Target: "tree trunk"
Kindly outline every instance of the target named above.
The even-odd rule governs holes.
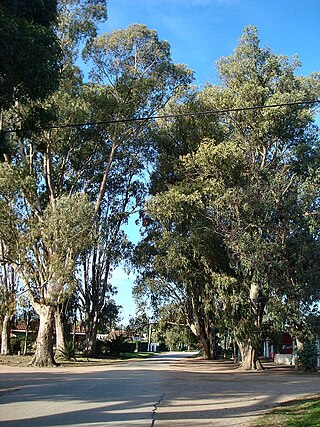
[[[203,358],[206,360],[211,360],[212,358],[212,357],[209,340],[208,339],[206,336],[202,335],[200,335],[200,343],[202,348],[203,354]]]
[[[55,325],[56,339],[56,349],[55,356],[58,357],[64,354],[65,350],[65,345],[64,328],[61,316],[61,312],[60,312],[58,307],[57,307],[54,314]]]
[[[257,349],[253,347],[250,341],[246,341],[248,342],[238,342],[239,350],[240,348],[241,358],[241,366],[243,370],[262,370],[264,369],[258,357],[258,353]]]
[[[4,317],[3,321],[1,337],[1,354],[4,355],[10,354],[10,337],[11,321],[11,317],[6,314]]]
[[[194,335],[197,337],[202,348],[203,356],[205,360],[213,360],[217,359],[217,355],[215,345],[214,332],[214,328],[211,327],[211,323],[205,320],[203,321],[198,321],[194,324],[190,324],[190,328]]]
[[[34,366],[45,367],[49,367],[56,366],[57,364],[54,359],[52,333],[53,335],[53,322],[54,308],[53,306],[36,304],[35,307],[37,314],[39,315],[40,321],[37,339],[36,342],[36,351],[34,356],[30,363],[30,364]]]
[[[86,318],[85,327],[86,340],[85,355],[88,357],[96,357],[97,355],[97,347],[96,347],[98,320],[98,314],[96,311],[93,316],[93,319]]]
[[[27,315],[25,327],[25,338],[24,342],[23,355],[25,356],[27,353],[28,339],[29,333],[30,319],[30,315],[28,312]]]
[[[217,347],[216,340],[215,327],[210,323],[212,322],[208,321],[207,326],[209,342],[211,356],[211,360],[215,360],[218,359]]]
[[[236,341],[234,339],[233,342],[233,361],[235,365],[238,361],[237,359],[238,351],[238,346]]]
[[[237,342],[241,355],[241,366],[243,370],[262,370],[264,369],[259,359],[257,345],[253,345],[253,341],[250,337],[254,336],[255,343],[258,337],[261,330],[261,325],[263,312],[263,308],[260,297],[261,291],[260,287],[258,283],[252,282],[250,288],[250,298],[252,305],[252,312],[248,315],[252,314],[251,319],[249,316],[251,327],[248,327],[247,334],[247,338],[242,341]]]
[[[296,349],[299,351],[303,349],[304,342],[300,337],[296,337]]]

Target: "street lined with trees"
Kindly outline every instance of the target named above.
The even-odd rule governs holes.
[[[11,324],[21,311],[20,297],[25,297],[38,316],[39,324],[33,366],[56,366],[52,337],[55,329],[57,355],[65,353],[68,340],[67,325],[79,326],[81,318],[85,333],[84,354],[93,357],[97,355],[97,333],[115,327],[120,311],[112,299],[117,290],[111,285],[112,272],[122,264],[136,271],[137,277],[134,293],[144,319],[147,306],[151,305],[159,339],[172,346],[199,344],[205,359],[217,359],[219,340],[226,336],[239,347],[243,370],[260,369],[259,353],[263,339],[288,331],[296,341],[299,352],[312,347],[319,326],[320,270],[319,220],[320,159],[319,130],[315,120],[319,110],[320,73],[299,77],[299,59],[276,54],[260,45],[257,27],[246,27],[233,54],[218,61],[219,84],[207,84],[203,89],[193,85],[193,74],[186,66],[173,63],[168,42],[159,39],[157,32],[141,24],[99,35],[99,24],[107,19],[107,0],[84,0],[32,1],[14,0],[0,5],[0,19],[9,38],[1,38],[3,57],[0,67],[0,263],[2,354],[8,354]],[[141,240],[135,247],[123,229],[132,214],[140,212]],[[86,71],[79,66],[80,56],[86,65]],[[18,49],[13,57],[8,43]]]

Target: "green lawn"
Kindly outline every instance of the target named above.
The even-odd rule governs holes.
[[[255,427],[320,427],[320,395],[307,398],[285,403],[273,409],[260,419],[255,425]]]
[[[127,359],[138,358],[142,358],[151,357],[160,353],[148,352],[138,352],[134,353],[125,353],[123,356],[123,358]]]

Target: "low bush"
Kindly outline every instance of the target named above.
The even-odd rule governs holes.
[[[59,357],[61,357],[66,360],[75,360],[76,358],[76,351],[74,345],[72,341],[67,341],[66,343],[65,341],[64,349],[59,349]]]
[[[306,341],[303,345],[302,349],[297,351],[297,355],[298,357],[299,363],[303,370],[310,371],[316,371],[317,369],[317,360],[319,353],[316,345],[314,341]]]
[[[128,342],[126,335],[122,334],[113,334],[108,340],[102,341],[98,340],[96,346],[98,356],[105,356],[114,358],[118,358],[121,354],[123,355],[126,353],[133,353],[136,347],[135,343]]]
[[[10,340],[10,353],[13,354],[20,354],[22,351],[22,341],[20,338],[16,337],[11,337]]]

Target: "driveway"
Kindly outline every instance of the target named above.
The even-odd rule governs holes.
[[[138,360],[94,367],[43,369],[0,366],[0,425],[20,427],[59,426],[107,426],[111,427],[142,426],[152,427],[193,426],[247,426],[267,409],[278,403],[302,396],[320,392],[320,375],[297,375],[288,368],[270,366],[263,372],[240,372],[232,363],[221,361],[216,362],[197,359],[188,359],[186,353],[169,353],[145,360]]]

